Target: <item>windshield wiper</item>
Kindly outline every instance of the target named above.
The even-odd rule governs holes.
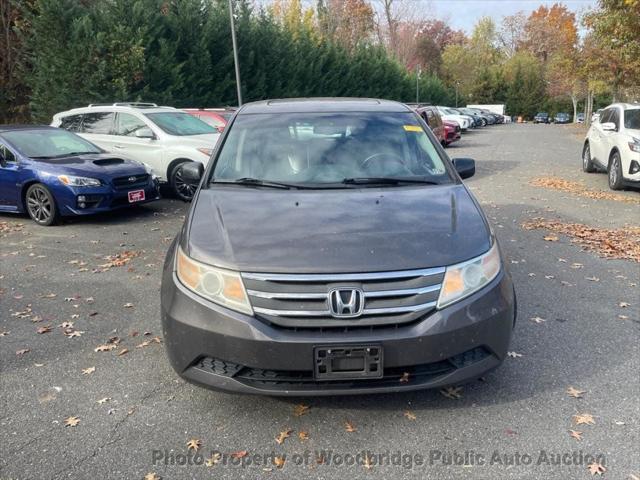
[[[344,178],[341,183],[349,185],[396,185],[404,183],[432,185],[439,185],[440,183],[435,181],[418,178],[404,177],[354,177],[350,178]]]
[[[86,151],[82,152],[71,152],[63,154],[56,155],[50,156],[35,156],[30,158],[39,159],[51,159],[69,157],[73,156],[77,156],[85,154],[95,154],[100,152],[93,152]]]
[[[281,189],[302,188],[301,186],[293,184],[263,180],[258,179],[249,177],[244,177],[239,179],[231,180],[214,180],[210,183],[215,184],[230,184],[245,185],[256,186]]]

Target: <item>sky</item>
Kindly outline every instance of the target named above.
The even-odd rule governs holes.
[[[555,3],[562,3],[570,10],[578,14],[597,5],[597,0],[567,0],[563,1],[543,0],[411,0],[416,4],[416,15],[423,18],[436,17],[448,21],[452,28],[461,29],[470,34],[475,23],[483,16],[491,17],[499,24],[503,16],[510,15],[522,11],[527,15],[543,4],[549,6]]]

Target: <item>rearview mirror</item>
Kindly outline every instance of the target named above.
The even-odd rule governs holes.
[[[452,161],[459,176],[463,179],[469,178],[475,175],[475,160],[470,158],[454,158]]]
[[[601,128],[605,131],[616,131],[617,129],[615,123],[611,122],[606,122],[601,124]]]
[[[137,130],[136,129],[135,136],[138,138],[143,138],[154,139],[155,135],[154,134],[150,128],[141,128]]]
[[[204,164],[197,162],[188,162],[182,166],[182,178],[187,181],[193,183],[199,183],[203,175],[204,171]]]

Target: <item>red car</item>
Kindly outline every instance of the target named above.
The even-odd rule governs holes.
[[[416,112],[421,116],[431,129],[434,134],[440,143],[445,147],[447,143],[443,121],[438,111],[435,107],[429,106],[422,106],[417,108],[416,107]]]
[[[202,120],[206,123],[216,128],[221,134],[229,120],[235,111],[235,108],[201,108],[197,109],[193,108],[187,108],[182,110]]]
[[[460,128],[459,124],[456,122],[446,120],[442,123],[444,123],[445,137],[444,146],[447,146],[454,142],[458,141],[461,137]]]

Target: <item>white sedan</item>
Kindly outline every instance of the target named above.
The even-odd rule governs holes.
[[[599,119],[591,125],[584,143],[582,157],[583,171],[587,172],[604,171],[608,172],[609,185],[611,189],[618,190],[628,186],[640,187],[640,104],[617,103],[608,106],[601,113]]]

